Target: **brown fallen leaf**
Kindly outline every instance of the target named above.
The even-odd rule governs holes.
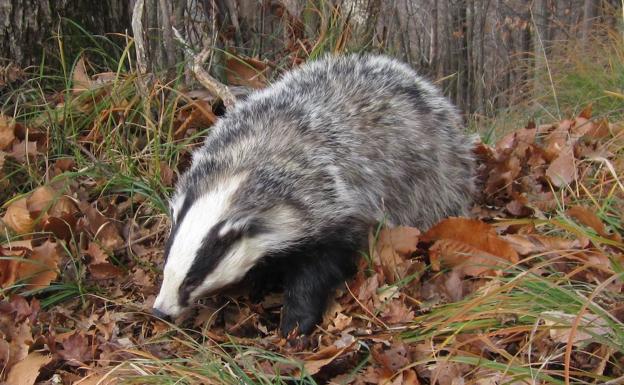
[[[25,162],[29,159],[34,159],[39,153],[37,149],[37,142],[24,140],[20,142],[16,141],[13,143],[12,148],[8,154],[20,162]]]
[[[19,235],[30,233],[34,228],[35,224],[35,220],[32,218],[28,209],[26,198],[20,198],[9,205],[3,217],[3,222],[12,230]]]
[[[404,263],[417,249],[418,239],[420,235],[420,231],[415,228],[401,226],[389,229],[382,229],[375,245],[375,249],[371,251],[374,261],[382,267],[386,280],[390,283],[402,279],[405,271]],[[371,246],[374,240],[371,235]]]
[[[75,228],[77,221],[76,215],[71,214],[67,214],[60,217],[50,216],[42,221],[42,232],[52,233],[56,238],[69,242],[71,238],[75,233]]]
[[[16,323],[16,319],[6,317],[7,315],[11,316],[13,312],[8,314],[4,314],[0,323],[0,331],[3,335],[3,339],[9,344],[4,344],[3,349],[6,349],[3,354],[5,355],[4,367],[10,368],[16,363],[26,358],[33,343],[33,338],[30,321],[29,320]]]
[[[345,329],[352,324],[352,316],[348,316],[343,313],[338,313],[334,319],[333,319],[331,324],[328,326],[327,330],[330,332],[341,331]]]
[[[63,359],[67,360],[67,363],[72,366],[82,366],[93,359],[91,352],[91,347],[88,338],[81,332],[76,331],[68,337],[62,342],[62,349],[57,352]]]
[[[412,369],[408,369],[403,372],[403,378],[402,385],[420,385],[420,383],[417,377],[416,372]]]
[[[100,245],[106,250],[113,250],[123,245],[124,241],[113,221],[100,213],[93,205],[85,203],[81,203],[80,208],[85,215],[85,217],[81,219],[86,225],[91,233],[100,241]]]
[[[226,61],[226,77],[228,84],[245,86],[255,88],[261,88],[265,87],[267,83],[266,74],[268,70],[268,65],[264,62],[253,58],[233,57],[229,57]]]
[[[95,242],[91,241],[88,246],[86,252],[91,258],[89,264],[95,264],[108,263],[108,256],[104,250]]]
[[[404,302],[398,299],[394,299],[388,303],[381,315],[381,319],[388,324],[398,324],[407,323],[413,321],[415,314],[414,310],[409,308]]]
[[[559,187],[564,187],[568,185],[577,178],[577,167],[576,167],[574,155],[572,147],[568,147],[563,150],[560,153],[550,164],[546,171],[546,175],[554,186]]]
[[[371,351],[371,354],[375,362],[382,366],[385,370],[385,372],[392,375],[396,373],[404,367],[408,365],[410,361],[408,355],[409,351],[406,345],[402,343],[395,343],[388,349],[384,349],[379,345],[375,345]]]
[[[544,150],[547,157],[547,160],[552,161],[566,148],[572,148],[571,144],[569,143],[570,137],[570,130],[572,126],[572,121],[568,120],[563,120],[556,125],[554,129],[548,134],[544,140]]]
[[[32,352],[24,359],[16,363],[9,371],[6,381],[7,384],[16,385],[33,385],[38,377],[41,368],[52,360],[52,356],[48,355],[43,355],[36,352]]]
[[[536,234],[509,234],[501,237],[509,242],[514,249],[521,255],[528,255],[559,250],[567,250],[581,247],[579,240],[573,240],[557,237],[553,237]]]
[[[15,124],[13,120],[5,115],[0,114],[0,150],[5,150],[9,148],[13,143],[15,139],[15,135],[14,130]]]
[[[54,242],[47,240],[42,244],[33,248],[32,253],[28,259],[20,264],[17,271],[18,279],[23,279],[28,285],[28,290],[36,289],[48,286],[58,276],[58,263],[60,259],[60,254],[58,245]]]
[[[604,224],[596,214],[592,211],[586,207],[576,205],[571,207],[567,211],[566,209],[566,214],[580,222],[580,223],[593,229],[599,235],[605,238],[611,238],[611,235],[607,231]]]
[[[429,249],[431,265],[433,271],[440,271],[442,266],[460,271],[461,275],[478,276],[483,276],[496,274],[501,271],[496,267],[503,267],[505,264],[500,261],[500,257],[463,242],[451,239],[442,239],[435,242],[433,246]]]
[[[21,263],[21,260],[28,257],[32,252],[32,246],[30,241],[14,241],[9,244],[0,246],[0,254],[3,258],[0,261],[0,287],[6,288],[14,284],[18,276],[18,269]]]
[[[453,217],[441,221],[420,237],[424,242],[431,242],[443,239],[448,239],[460,242],[480,250],[484,252],[507,260],[513,263],[517,263],[519,259],[517,252],[513,249],[509,243],[497,235],[495,229],[491,226],[479,220],[475,219]]]
[[[549,311],[541,313],[545,324],[549,329],[549,335],[555,342],[566,344],[569,342],[571,335],[571,326],[577,318],[577,314],[569,314],[558,311]],[[602,317],[592,314],[583,314],[581,318],[579,325],[572,339],[572,344],[576,346],[592,339],[595,334],[607,338],[613,332]]]
[[[334,345],[330,345],[313,354],[309,356],[304,359],[304,369],[308,375],[313,375],[317,373],[325,366],[329,364],[351,347],[353,345],[346,346],[342,348],[338,348]]]
[[[78,94],[93,88],[94,86],[93,82],[87,73],[84,57],[81,56],[75,65],[73,74],[72,79],[72,91],[74,94]]]
[[[28,209],[35,218],[42,212],[46,211],[51,208],[55,198],[55,192],[51,187],[47,186],[42,186],[35,189],[26,200],[27,205]]]
[[[88,269],[93,279],[98,280],[111,279],[119,277],[123,274],[123,270],[116,266],[108,262],[102,263],[94,263],[89,265]]]

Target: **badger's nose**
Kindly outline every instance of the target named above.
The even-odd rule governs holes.
[[[171,321],[171,317],[167,314],[155,307],[152,308],[152,313],[153,315],[166,321]]]

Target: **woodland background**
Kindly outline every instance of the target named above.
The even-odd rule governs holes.
[[[620,0],[364,0],[138,0],[134,1],[0,0],[0,363],[0,385],[220,384],[565,385],[624,384],[624,49],[624,3]],[[430,229],[373,228],[357,274],[336,291],[322,322],[310,336],[285,339],[277,334],[282,294],[273,292],[257,302],[237,290],[202,300],[174,323],[166,323],[149,313],[162,278],[163,245],[169,233],[168,199],[177,178],[188,166],[191,154],[234,100],[267,85],[285,71],[320,55],[364,51],[381,52],[401,59],[435,82],[463,113],[467,130],[480,136],[474,150],[478,165],[479,194],[468,218],[447,218]]]
[[[193,47],[200,48],[205,44],[214,45],[216,54],[211,70],[224,82],[224,55],[219,50],[272,61],[277,67],[297,58],[302,59],[327,50],[361,50],[386,52],[411,64],[425,75],[442,83],[448,96],[467,114],[494,115],[498,110],[544,93],[541,73],[549,55],[563,54],[571,41],[583,45],[591,44],[597,26],[604,31],[615,28],[619,20],[620,0],[403,0],[393,1],[371,0],[336,0],[332,1],[274,0],[189,0],[183,1],[145,0],[142,21],[143,32],[147,41],[145,62],[151,72],[172,68],[184,59],[184,50],[175,42],[171,27],[176,27]],[[60,33],[59,17],[74,21],[93,34],[110,36],[123,44],[123,34],[133,32],[131,24],[135,1],[107,0],[97,2],[57,0],[28,1],[2,0],[0,6],[0,54],[5,66],[12,64],[20,68],[40,63],[45,48],[54,51],[58,43],[53,36]],[[77,38],[63,42],[68,54],[80,51],[85,42]],[[48,63],[53,63],[55,57],[48,57]]]

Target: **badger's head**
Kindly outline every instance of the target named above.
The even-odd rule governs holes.
[[[264,202],[248,202],[250,198],[257,189],[247,183],[248,175],[241,174],[231,178],[219,178],[203,188],[196,185],[180,184],[171,202],[172,227],[165,251],[164,279],[153,307],[154,314],[161,317],[176,317],[199,297],[216,291],[237,282],[267,254],[281,250],[295,243],[302,235],[297,229],[298,223],[294,208],[280,203],[268,205]]]

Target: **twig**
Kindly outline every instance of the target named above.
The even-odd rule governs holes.
[[[206,43],[202,50],[197,54],[194,53],[176,28],[172,27],[175,37],[182,45],[185,51],[190,58],[192,58],[191,70],[199,82],[211,93],[222,100],[227,110],[231,109],[236,102],[236,98],[227,86],[223,84],[209,74],[203,67],[203,65],[210,55],[211,51],[210,44]]]

